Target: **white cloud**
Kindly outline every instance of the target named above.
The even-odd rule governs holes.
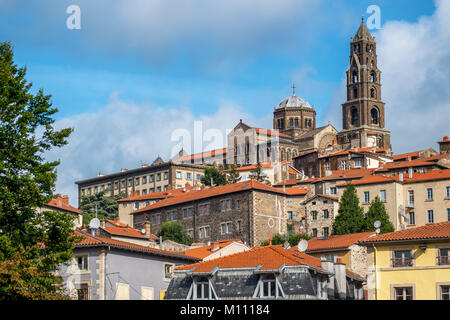
[[[436,11],[431,17],[421,17],[415,24],[401,21],[390,21],[385,23],[380,31],[376,33],[379,67],[382,72],[382,98],[386,105],[386,128],[391,131],[391,141],[394,153],[402,153],[432,147],[438,149],[437,141],[449,134],[450,124],[450,33],[450,1],[438,0],[436,4]],[[341,129],[341,108],[339,104],[345,102],[345,83],[342,83],[334,98],[330,107],[329,119],[339,119],[339,129]]]
[[[166,161],[170,159],[172,150],[178,150],[180,145],[177,147],[178,141],[171,141],[172,133],[178,129],[186,129],[194,140],[194,121],[201,121],[204,135],[208,130],[214,129],[223,135],[223,141],[218,141],[214,146],[200,135],[203,141],[202,152],[211,147],[218,148],[226,146],[226,132],[234,127],[240,119],[254,126],[271,126],[271,114],[257,119],[245,113],[244,108],[230,101],[224,101],[218,106],[211,106],[217,111],[210,115],[195,116],[190,109],[184,107],[174,108],[165,108],[149,104],[138,104],[123,100],[113,93],[108,103],[97,111],[92,113],[86,113],[58,120],[55,124],[56,128],[73,127],[74,131],[69,138],[69,144],[59,149],[55,149],[47,154],[47,159],[52,160],[60,159],[61,163],[58,167],[58,177],[56,185],[56,193],[69,194],[71,204],[77,205],[77,187],[73,182],[94,177],[100,172],[106,174],[117,172],[122,168],[132,169],[139,167],[141,162],[150,163],[159,155]]]

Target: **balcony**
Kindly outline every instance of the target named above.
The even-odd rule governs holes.
[[[437,259],[437,264],[440,265],[450,265],[450,256],[438,256]]]
[[[395,267],[412,267],[413,265],[413,258],[393,258],[392,261],[392,266]]]
[[[405,201],[405,208],[414,208],[414,201]]]

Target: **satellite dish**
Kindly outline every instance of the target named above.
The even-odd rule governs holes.
[[[380,228],[377,228],[376,231],[377,236],[379,233],[380,235],[380,230],[381,232]]]
[[[92,229],[98,229],[100,226],[100,220],[98,218],[94,218],[90,220],[89,227]]]
[[[381,222],[377,220],[377,221],[374,222],[374,226],[375,228],[379,228],[381,226]]]
[[[297,248],[299,252],[303,252],[306,251],[306,250],[308,246],[308,241],[304,239],[303,239],[298,243]]]
[[[144,227],[142,230],[141,228],[141,233],[145,235],[146,234],[146,230]]]

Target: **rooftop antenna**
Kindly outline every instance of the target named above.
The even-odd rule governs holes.
[[[377,235],[380,234],[380,230],[381,222],[378,220],[374,222],[374,227],[377,229],[375,230]]]
[[[304,239],[303,239],[298,243],[297,248],[299,252],[305,252],[308,246],[308,241]]]

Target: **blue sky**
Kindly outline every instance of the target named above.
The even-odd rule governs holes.
[[[145,42],[145,32],[133,29],[141,29],[140,25],[119,19],[116,9],[105,4],[100,10],[86,1],[54,1],[18,1],[0,13],[0,39],[14,43],[17,64],[28,66],[28,77],[34,84],[52,94],[54,103],[61,111],[56,117],[64,117],[94,110],[105,104],[112,92],[119,92],[121,97],[138,102],[151,101],[162,106],[189,106],[196,115],[213,113],[222,99],[230,99],[243,106],[251,115],[269,111],[290,92],[291,83],[296,82],[297,93],[315,105],[321,122],[326,123],[325,115],[334,89],[338,87],[348,65],[348,39],[356,32],[361,16],[372,3],[380,6],[382,22],[393,19],[414,22],[421,16],[431,14],[435,8],[433,1],[353,1],[305,1],[305,5],[286,5],[286,11],[295,10],[292,14],[279,13],[281,21],[268,19],[267,26],[263,20],[266,16],[264,12],[248,21],[246,15],[257,9],[258,1],[249,6],[241,8],[236,20],[225,18],[224,22],[237,24],[227,33],[227,27],[212,23],[212,30],[207,31],[208,21],[199,21],[199,27],[183,33],[178,26],[159,27],[174,30],[159,33],[162,39],[151,36],[153,42],[161,39],[161,43],[130,44],[120,31],[116,42],[113,34],[119,29],[138,33],[135,41]],[[71,4],[78,4],[81,9],[81,30],[68,30],[64,24],[68,16],[65,9]],[[188,6],[193,25],[197,17],[203,13],[220,14],[211,7],[203,8],[190,1]],[[162,15],[168,15],[177,8],[161,6]],[[270,10],[274,2],[262,5],[262,10]],[[148,18],[153,19],[150,10]],[[243,30],[243,35],[235,33]]]
[[[450,3],[444,0],[371,0],[329,0],[198,0],[194,1],[182,0],[94,0],[0,0],[0,41],[9,41],[13,44],[16,63],[28,67],[27,79],[34,83],[34,89],[43,88],[58,109],[56,127],[74,127],[68,146],[50,152],[47,158],[62,160],[58,172],[57,191],[69,194],[76,199],[75,181],[95,176],[98,172],[109,173],[125,168],[136,168],[141,161],[150,162],[159,155],[167,160],[178,146],[171,136],[175,130],[182,128],[192,131],[194,121],[202,121],[205,129],[215,128],[225,133],[241,119],[253,126],[272,128],[272,112],[275,105],[291,94],[293,82],[296,86],[296,93],[316,107],[318,125],[325,125],[328,121],[341,130],[341,105],[345,100],[345,75],[349,62],[349,41],[358,29],[363,14],[371,4],[381,8],[381,30],[371,30],[376,37],[380,68],[382,72],[382,98],[386,104],[386,127],[391,130],[393,151],[399,153],[438,147],[436,142],[449,133],[450,108]],[[66,28],[67,7],[74,4],[81,8],[81,30],[70,30]],[[225,145],[225,138],[220,144],[203,143],[204,149]]]

